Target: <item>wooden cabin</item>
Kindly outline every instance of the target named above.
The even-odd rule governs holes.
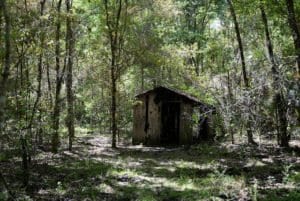
[[[136,103],[134,107],[133,137],[132,139],[134,145],[138,144],[142,144],[150,146],[169,145],[186,145],[196,143],[202,140],[208,140],[213,138],[212,132],[211,121],[212,107],[201,102],[197,99],[180,91],[165,87],[160,86],[150,90],[146,91],[136,96]],[[195,125],[193,114],[199,116],[198,120]]]

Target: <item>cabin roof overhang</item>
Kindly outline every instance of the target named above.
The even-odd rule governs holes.
[[[141,98],[152,93],[157,93],[166,91],[174,94],[180,97],[185,101],[191,103],[193,106],[202,108],[202,110],[215,110],[214,107],[208,104],[206,104],[200,101],[196,98],[188,94],[183,92],[176,89],[171,88],[162,86],[158,86],[158,87],[148,90],[145,91],[141,93],[136,95],[135,97],[137,98]]]

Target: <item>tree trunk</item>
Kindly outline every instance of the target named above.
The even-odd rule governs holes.
[[[145,91],[144,90],[144,66],[141,66],[141,92]]]
[[[300,73],[300,32],[298,27],[297,24],[296,16],[294,8],[294,1],[292,0],[286,0],[286,4],[288,13],[288,21],[290,28],[291,29],[294,42],[295,51],[296,57],[296,62],[298,73]]]
[[[63,69],[61,73],[60,66],[60,33],[61,27],[60,16],[61,6],[62,0],[59,0],[57,6],[57,18],[56,27],[55,42],[56,42],[55,46],[55,50],[56,70],[56,81],[55,98],[54,103],[53,118],[53,122],[52,129],[53,127],[52,144],[52,151],[53,153],[57,153],[59,145],[59,132],[58,134],[59,126],[61,101],[60,92],[61,94],[62,80],[64,71]]]
[[[280,146],[287,147],[289,146],[289,142],[288,144],[289,138],[287,132],[287,118],[286,114],[287,114],[286,102],[282,91],[280,88],[280,83],[278,68],[275,61],[274,56],[272,41],[270,36],[268,24],[268,20],[266,14],[262,5],[261,5],[260,9],[265,31],[265,36],[266,44],[268,52],[268,57],[271,64],[272,75],[273,79],[273,90],[275,91],[274,98],[274,106],[275,104],[277,114],[275,116],[275,120],[278,116],[278,121],[275,121],[279,123],[278,127],[277,136]]]
[[[20,141],[22,150],[22,167],[23,175],[22,173],[23,181],[23,185],[26,186],[28,185],[29,179],[29,163],[28,159],[29,155],[28,150],[27,141],[25,137],[21,135]]]
[[[249,88],[249,82],[246,69],[246,64],[244,54],[243,46],[241,37],[240,32],[240,30],[236,15],[234,7],[231,0],[227,0],[228,4],[229,4],[230,12],[232,16],[235,28],[236,36],[239,48],[240,56],[242,64],[242,70],[243,80],[246,88]]]
[[[116,148],[116,139],[117,131],[116,114],[116,79],[114,77],[114,68],[111,69],[111,74],[112,86],[111,91],[112,95],[111,100],[111,110],[112,126],[112,147],[115,148]]]
[[[227,71],[227,82],[228,96],[228,100],[231,106],[233,103],[233,96],[231,88],[231,84],[230,75],[229,71]],[[234,144],[235,142],[234,136],[234,132],[231,125],[232,121],[232,117],[230,117],[228,121],[229,121],[228,130],[230,133],[231,139],[231,143]]]
[[[116,139],[117,133],[118,127],[117,129],[116,111],[117,105],[116,101],[117,87],[117,81],[119,69],[118,63],[120,58],[120,50],[122,38],[121,39],[119,25],[120,21],[122,6],[122,0],[116,1],[117,6],[113,8],[112,14],[109,10],[108,6],[108,2],[109,1],[105,0],[104,3],[106,15],[106,24],[108,28],[108,34],[110,42],[111,50],[111,63],[110,67],[111,79],[111,119],[112,127],[111,125],[112,133],[112,147],[116,149]]]
[[[275,101],[277,104],[277,113],[279,125],[279,140],[280,144],[278,144],[282,147],[289,147],[289,143],[290,137],[287,132],[287,116],[286,118],[287,107],[286,102],[282,93],[278,93],[277,95],[276,93]]]
[[[229,5],[230,12],[232,16],[235,28],[236,36],[239,48],[240,56],[242,64],[242,72],[244,84],[246,89],[248,90],[249,88],[250,87],[246,69],[246,64],[244,54],[243,46],[241,38],[239,26],[236,15],[234,7],[231,0],[227,0],[227,1]],[[256,144],[256,143],[253,138],[253,134],[252,134],[250,118],[248,117],[247,116],[246,123],[246,127],[248,142],[250,144]],[[250,112],[249,110],[249,114],[250,116]]]
[[[298,89],[300,89],[300,31],[298,26],[297,25],[297,21],[294,6],[294,1],[292,0],[286,0],[287,9],[288,13],[288,21],[290,28],[292,32],[293,39],[295,51],[296,61],[296,66],[298,73],[298,74],[296,77],[298,85]],[[297,111],[298,119],[298,123],[300,123],[300,106],[297,106],[296,111]]]
[[[41,29],[40,38],[40,46],[41,50],[39,55],[38,58],[38,71],[37,80],[38,84],[37,91],[36,100],[35,100],[31,115],[31,118],[29,123],[28,128],[31,129],[34,119],[35,114],[38,109],[39,109],[39,105],[40,99],[42,95],[42,91],[41,87],[42,83],[43,62],[44,39],[43,24],[42,19],[40,19],[40,31]],[[41,18],[44,14],[44,6],[46,2],[46,0],[41,0],[40,3],[40,16]],[[38,133],[36,134],[40,137],[39,138],[41,137],[39,132],[41,131],[41,128],[38,128]]]
[[[4,18],[5,25],[4,30],[4,40],[5,45],[4,60],[4,66],[1,73],[0,88],[0,132],[4,131],[3,130],[2,128],[4,125],[5,116],[4,118],[5,112],[6,99],[7,83],[8,79],[10,70],[11,58],[11,42],[10,33],[11,25],[9,13],[8,8],[6,2],[6,0],[1,0],[0,2],[0,6],[1,6]]]
[[[66,51],[68,56],[67,69],[67,78],[66,83],[67,97],[67,101],[68,105],[67,109],[68,113],[66,124],[67,124],[69,140],[69,151],[73,150],[72,149],[72,147],[73,139],[75,134],[74,125],[74,97],[72,88],[73,76],[73,67],[74,47],[74,42],[75,44],[74,37],[72,27],[72,16],[68,16],[67,18],[66,25],[67,29],[66,36]],[[71,8],[72,4],[71,0],[66,0],[66,6],[68,14],[72,14]]]
[[[53,108],[53,104],[52,91],[52,87],[50,77],[50,65],[48,60],[47,58],[46,65],[46,73],[47,77],[48,93],[48,99],[50,104],[50,108]]]

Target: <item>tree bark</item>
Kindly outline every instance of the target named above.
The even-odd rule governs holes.
[[[112,148],[116,148],[116,140],[117,130],[116,113],[116,84],[116,80],[113,75],[114,74],[113,71],[115,70],[111,69],[111,74],[112,86],[111,91],[112,95],[111,99],[112,103],[111,107],[112,129]]]
[[[48,93],[48,99],[50,104],[50,108],[53,108],[53,104],[52,91],[52,87],[50,77],[50,65],[47,57],[46,66],[46,73],[47,77]]]
[[[35,114],[38,109],[39,109],[39,105],[40,99],[42,95],[42,89],[41,91],[42,81],[43,64],[44,44],[44,39],[43,24],[42,19],[40,19],[40,23],[39,27],[41,31],[40,36],[40,48],[41,48],[38,58],[39,56],[38,63],[38,71],[37,80],[38,84],[37,91],[36,100],[35,100],[31,115],[30,121],[28,127],[30,129],[31,129],[34,119]],[[40,3],[40,17],[42,17],[44,14],[44,8],[46,1],[47,0],[41,0]],[[38,136],[41,137],[39,131],[40,133],[40,128],[38,128]]]
[[[26,186],[28,185],[29,179],[29,156],[27,142],[26,137],[21,135],[20,140],[22,151],[22,166],[23,176],[22,174],[23,180],[23,185]]]
[[[297,21],[294,6],[294,1],[292,0],[286,0],[287,9],[288,13],[288,21],[290,28],[292,32],[293,39],[295,51],[296,61],[296,66],[298,73],[296,77],[296,81],[298,86],[298,91],[300,88],[300,31],[298,26],[297,25]],[[300,123],[300,106],[298,106],[297,105],[296,110],[298,117],[298,123]]]
[[[66,21],[66,29],[67,27],[66,36],[66,49],[68,61],[67,60],[67,65],[66,74],[67,72],[66,79],[67,101],[68,105],[67,110],[68,114],[66,124],[68,129],[69,143],[69,151],[73,150],[72,149],[73,139],[75,134],[74,125],[74,98],[72,86],[73,80],[73,67],[74,47],[75,43],[74,39],[74,35],[72,27],[72,16],[69,15],[72,14],[71,7],[72,9],[72,0],[66,0],[66,6],[68,15],[69,14]]]
[[[298,72],[299,74],[300,72],[300,32],[298,27],[297,24],[296,16],[294,6],[294,1],[292,0],[286,0],[286,4],[288,13],[288,21],[290,28],[291,29],[294,43],[296,58],[296,64]]]
[[[117,129],[118,131],[117,124],[116,116],[117,102],[117,96],[116,98],[117,92],[117,78],[118,78],[117,74],[119,71],[118,67],[118,63],[120,55],[120,49],[117,48],[121,47],[121,40],[119,26],[121,14],[122,6],[122,0],[119,0],[115,2],[119,5],[116,6],[116,10],[113,10],[112,14],[110,14],[108,6],[108,2],[109,1],[105,0],[104,3],[106,15],[106,24],[108,28],[108,34],[110,42],[111,50],[111,63],[110,67],[111,79],[111,120],[112,124],[111,128],[112,132],[112,147],[116,149],[116,143]]]
[[[53,122],[52,129],[53,127],[52,144],[52,151],[53,153],[57,153],[60,141],[59,138],[59,132],[58,134],[59,126],[60,115],[61,105],[61,101],[60,92],[61,94],[62,81],[64,72],[64,68],[61,72],[60,67],[60,39],[61,25],[60,18],[61,6],[62,0],[59,0],[57,4],[57,19],[56,26],[55,43],[56,41],[55,47],[55,51],[56,71],[56,81],[55,96],[53,114]]]
[[[233,96],[231,88],[231,84],[230,75],[229,71],[227,71],[227,82],[228,96],[228,100],[232,106],[233,103]],[[228,121],[229,121],[228,130],[230,133],[231,139],[231,143],[234,144],[235,142],[234,136],[234,132],[231,125],[232,121],[232,117],[230,117]]]
[[[242,66],[242,72],[244,84],[246,89],[248,90],[250,86],[249,84],[249,80],[247,75],[246,64],[244,54],[243,46],[241,37],[240,30],[236,15],[234,7],[231,0],[227,0],[229,6],[230,12],[232,16],[234,24],[236,35],[237,40],[239,48],[240,55]],[[256,144],[256,143],[253,138],[253,134],[251,128],[251,124],[250,119],[251,118],[247,117],[246,122],[246,126],[248,142],[250,144]],[[249,113],[250,115],[250,110]]]
[[[278,68],[275,61],[272,42],[270,35],[267,16],[266,15],[263,5],[260,6],[260,7],[262,19],[264,25],[265,35],[266,45],[268,52],[268,57],[271,64],[272,75],[273,79],[273,89],[275,93],[274,96],[274,106],[275,104],[277,114],[275,114],[275,119],[279,118],[278,119],[278,123],[279,123],[278,127],[277,136],[280,146],[284,147],[288,147],[289,145],[289,137],[287,131],[287,113],[286,102],[282,91],[280,87],[280,82]]]
[[[11,59],[11,37],[10,33],[11,29],[11,23],[9,13],[9,9],[8,9],[6,0],[2,0],[1,2],[0,0],[0,6],[1,6],[4,18],[5,25],[4,30],[4,42],[5,44],[4,63],[1,74],[0,87],[0,132],[2,132],[4,124],[5,116],[4,118],[5,113],[6,97],[7,87],[7,83],[10,71]]]
[[[145,87],[144,86],[144,75],[145,73],[144,66],[141,66],[141,92],[143,92]]]
[[[244,54],[243,46],[241,37],[240,30],[236,15],[234,7],[231,0],[227,0],[227,1],[229,5],[230,12],[232,16],[234,24],[236,35],[237,40],[239,48],[240,55],[242,66],[242,70],[243,80],[246,88],[249,88],[249,82],[247,74],[246,65]]]

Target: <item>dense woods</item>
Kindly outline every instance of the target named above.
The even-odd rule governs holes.
[[[300,1],[295,0],[123,0],[0,0],[0,7],[0,200],[93,200],[300,200],[299,184],[300,180],[299,136],[300,132]],[[172,148],[143,148],[131,146],[133,126],[133,107],[139,103],[135,95],[158,86],[164,86],[183,91],[214,107],[213,123],[214,139],[196,145]],[[248,168],[248,161],[272,158],[273,162],[266,161],[263,173],[254,165]],[[160,183],[161,189],[149,177],[145,185],[140,176],[160,174],[160,178],[170,178]],[[163,185],[175,178],[179,179],[178,190],[170,184]],[[190,121],[195,129],[200,121],[194,114]],[[143,162],[141,170],[129,164]],[[219,189],[207,190],[204,186],[217,187],[220,181]],[[126,191],[117,182],[126,182]],[[214,171],[205,173],[203,165]],[[265,185],[271,177],[272,182],[269,186]],[[43,184],[39,184],[38,178],[43,178]],[[164,175],[161,168],[167,168]],[[136,172],[128,172],[132,167]],[[115,174],[110,175],[109,170]]]

